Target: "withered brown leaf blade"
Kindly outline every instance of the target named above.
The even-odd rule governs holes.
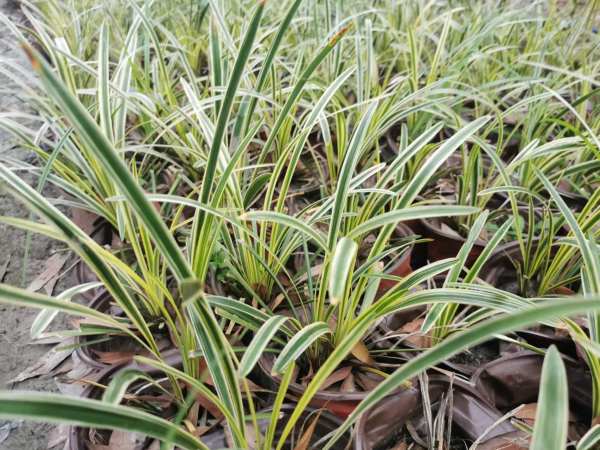
[[[108,447],[109,450],[141,450],[145,438],[139,434],[128,431],[116,430],[112,432]]]
[[[365,344],[360,340],[351,350],[352,355],[365,364],[370,365],[374,365],[374,361],[370,354],[368,349]]]
[[[48,374],[61,364],[66,358],[72,354],[73,350],[73,339],[69,338],[55,346],[32,365],[17,375],[16,377],[9,381],[9,383],[16,383],[40,376]]]
[[[309,446],[310,442],[315,430],[322,411],[319,411],[314,418],[311,423],[304,432],[294,450],[307,450]]]
[[[52,282],[56,284],[56,278],[69,257],[67,253],[56,253],[49,258],[46,263],[43,271],[31,282],[27,288],[28,291],[35,292],[43,288]]]
[[[320,386],[320,390],[324,390],[337,383],[346,379],[351,374],[352,366],[345,366],[335,371],[328,377],[325,380]]]
[[[7,271],[11,258],[11,254],[9,254],[3,263],[0,264],[0,282],[2,282],[3,281]]]

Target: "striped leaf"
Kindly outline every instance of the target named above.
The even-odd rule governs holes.
[[[404,221],[424,218],[445,217],[466,215],[470,215],[479,212],[479,208],[467,206],[429,205],[427,206],[415,206],[391,211],[376,216],[364,222],[350,231],[349,237],[357,238],[375,229],[400,222]]]
[[[485,124],[489,121],[489,117],[484,116],[473,121],[456,132],[453,136],[443,143],[437,151],[431,155],[411,180],[403,191],[402,196],[398,205],[399,208],[404,208],[410,205],[435,172],[458,147],[463,144]]]
[[[243,214],[240,218],[240,220],[262,221],[277,223],[291,228],[301,232],[311,239],[323,249],[327,248],[323,234],[314,228],[312,228],[305,223],[298,219],[285,214],[272,211],[251,211]]]
[[[209,306],[197,280],[192,280],[182,285],[182,291],[187,314],[196,342],[204,357],[219,397],[223,403],[231,412],[232,416],[236,419],[235,426],[244,429],[244,414],[241,393],[238,387],[238,379],[234,359],[233,350],[222,331]],[[237,442],[236,445],[244,446],[246,442]]]
[[[272,369],[273,374],[282,374],[290,364],[295,362],[304,352],[312,344],[323,335],[331,332],[327,324],[322,322],[316,322],[305,327],[295,335],[283,349],[275,362]]]
[[[275,315],[265,322],[257,332],[251,342],[245,350],[238,369],[240,376],[245,377],[251,372],[273,337],[288,318],[283,316]]]
[[[543,364],[536,412],[534,429],[530,449],[534,450],[563,450],[566,444],[569,421],[568,385],[565,367],[560,354],[555,346],[551,346],[546,353]]]
[[[595,449],[600,442],[600,425],[595,425],[578,441],[577,445],[576,450],[591,450]]]
[[[329,277],[329,289],[330,301],[332,305],[336,305],[346,296],[346,291],[351,283],[352,279],[352,275],[358,249],[358,246],[355,241],[349,238],[343,236],[337,244],[333,255]]]
[[[143,434],[175,445],[186,450],[209,450],[206,446],[194,436],[183,429],[164,419],[157,417],[135,408],[109,404],[101,401],[48,393],[6,391],[0,393],[0,416],[8,420],[14,420],[18,418],[43,422],[67,423],[84,427],[92,427],[100,429],[121,430]]]
[[[210,200],[211,194],[217,174],[217,165],[221,151],[223,141],[228,129],[227,125],[230,117],[231,111],[238,88],[244,72],[246,63],[250,55],[264,9],[265,2],[260,1],[257,6],[241,44],[226,90],[219,112],[204,172],[199,200],[202,204],[211,204]],[[206,270],[212,245],[202,241],[201,236],[208,231],[204,226],[211,228],[212,217],[205,214],[202,210],[197,210],[192,230],[191,249],[191,255],[192,267],[195,273],[202,277]]]
[[[148,230],[169,266],[180,280],[191,277],[192,273],[176,242],[157,212],[145,196],[143,191],[131,174],[123,161],[101,129],[83,106],[54,74],[47,62],[32,49],[28,49],[33,67],[39,75],[48,95],[57,103],[72,125],[78,132],[81,139],[97,159],[112,182],[117,186],[119,191],[127,198],[129,206],[136,212],[138,217]]]

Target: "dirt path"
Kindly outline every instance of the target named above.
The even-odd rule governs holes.
[[[49,349],[48,345],[31,344],[29,330],[36,311],[0,305],[0,389],[56,390],[55,380],[48,376],[13,385],[8,382],[27,367],[39,360]],[[26,286],[42,271],[47,260],[53,253],[65,247],[39,236],[32,236],[28,261],[23,280],[23,260],[26,237],[25,233],[0,223],[0,269],[2,269],[9,259],[4,282],[16,286]],[[49,434],[54,427],[49,425],[18,422],[0,422],[0,450],[39,450],[46,449]],[[0,74],[0,112],[15,111],[23,111],[25,106],[16,89],[11,89]],[[7,30],[0,26],[0,58],[5,59],[18,60],[26,64],[21,50]],[[16,147],[11,136],[0,130],[0,159],[7,156],[24,160],[33,160],[33,155],[29,152]],[[0,215],[27,217],[29,212],[0,186]],[[16,0],[0,0],[0,13],[7,15],[17,22],[21,20]]]

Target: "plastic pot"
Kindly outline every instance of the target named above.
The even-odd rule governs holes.
[[[155,368],[133,362],[128,364],[115,366],[101,370],[95,379],[102,385],[108,385],[115,374],[124,369],[136,369],[152,377],[164,377],[163,371]],[[90,450],[88,443],[91,433],[91,429],[86,427],[72,426],[68,428],[67,447],[68,450]],[[100,400],[105,390],[97,385],[89,384],[84,390],[80,397],[98,400]],[[181,357],[178,351],[172,350],[163,355],[165,363],[173,367],[181,367]],[[149,445],[152,439],[147,437],[147,444]]]
[[[131,362],[134,356],[139,355],[143,355],[147,353],[146,349],[140,346],[136,341],[125,335],[119,335],[107,341],[93,343],[98,339],[98,335],[84,336],[75,336],[75,342],[76,348],[74,352],[80,360],[89,366],[101,370],[106,369],[116,365],[127,364]],[[110,314],[110,310],[113,306],[113,299],[110,293],[103,288],[90,303],[89,307],[94,309],[100,312]],[[118,363],[110,363],[104,362],[94,350],[101,352],[120,352]],[[165,339],[165,345],[160,348],[166,352],[170,352],[172,346],[171,341]]]
[[[106,246],[112,244],[116,235],[113,227],[103,218],[99,216],[94,222],[94,226],[89,235],[95,242],[102,246]],[[86,263],[80,260],[76,265],[74,271],[76,282],[79,284],[83,284],[92,282],[96,282],[99,280],[95,273],[88,267]],[[89,301],[93,300],[97,296],[102,292],[102,288],[95,288],[82,293],[81,296]],[[76,220],[75,223],[80,226]]]
[[[335,390],[330,390],[324,389],[317,392],[310,401],[310,406],[317,409],[322,408],[330,412],[341,419],[347,418],[349,414],[353,412],[356,407],[369,393],[369,391],[350,392],[345,393]],[[272,390],[276,390],[282,379],[276,375],[272,375],[272,369],[275,359],[275,355],[270,354],[263,354],[259,360],[258,365],[262,373],[262,377]],[[299,399],[304,393],[307,387],[295,382],[290,382],[288,389],[288,397]]]
[[[539,393],[542,367],[544,356],[530,351],[521,351],[504,356],[481,366],[473,376],[472,381],[476,387],[488,400],[492,404],[502,410],[509,410],[521,404],[535,402]],[[569,398],[575,412],[587,420],[591,418],[592,404],[592,383],[590,374],[579,364],[567,360],[565,364],[569,383]]]
[[[402,251],[402,252],[388,267],[385,272],[388,275],[399,277],[404,277],[412,273],[413,269],[411,265],[411,261],[414,248],[414,244],[411,244]],[[394,237],[399,238],[407,238],[415,234],[411,228],[403,223],[399,223],[396,227],[394,234]],[[381,279],[378,290],[378,296],[381,296],[391,289],[397,284],[397,280]]]
[[[473,441],[484,434],[483,443],[502,436],[515,433],[515,428],[507,422],[501,422],[495,425],[503,414],[490,403],[468,382],[457,377],[450,379],[447,375],[437,374],[428,376],[428,396],[433,409],[444,393],[452,391],[452,417],[453,425],[459,428],[462,435]],[[358,421],[356,427],[355,450],[372,450],[378,448],[386,448],[386,444],[391,448],[408,419],[418,419],[423,417],[421,389],[417,388],[412,388],[403,392],[397,393],[381,401],[361,416]]]
[[[289,450],[296,448],[298,441],[303,435],[304,430],[312,424],[312,420],[318,415],[317,422],[311,438],[307,448],[319,448],[319,444],[323,445],[321,439],[326,437],[330,433],[336,431],[342,423],[340,419],[331,414],[326,411],[321,411],[311,408],[307,408],[303,412],[294,429],[283,448]],[[218,430],[201,437],[202,442],[211,449],[224,449],[230,447],[223,430]],[[285,404],[281,406],[280,416],[275,433],[275,438],[274,443],[276,443],[281,435],[281,432],[287,421],[294,410],[296,404]],[[333,445],[332,449],[337,450],[344,450],[349,448],[351,438],[347,432],[344,436]],[[261,420],[258,424],[262,432],[266,432],[267,428],[269,424],[267,420]],[[269,408],[258,413],[269,413],[273,410]]]
[[[421,219],[421,224],[424,230],[424,235],[433,240],[427,244],[427,256],[429,261],[432,262],[448,258],[455,258],[466,240],[466,239],[456,234],[448,232],[442,229],[438,220],[433,220]],[[487,243],[479,239],[475,241],[467,259],[467,265],[471,265],[481,253]]]

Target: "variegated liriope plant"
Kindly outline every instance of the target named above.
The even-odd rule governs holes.
[[[598,250],[593,238],[583,232],[543,174],[537,174],[573,230],[568,249],[581,254],[585,298],[562,300],[523,298],[474,283],[482,263],[507,232],[509,221],[497,231],[481,258],[466,272],[464,266],[469,249],[487,221],[486,213],[474,218],[465,244],[456,259],[430,264],[404,279],[376,302],[374,296],[393,228],[399,221],[444,215],[471,216],[478,211],[471,206],[414,205],[417,196],[442,163],[463,143],[474,140],[489,118],[458,119],[457,131],[439,144],[440,121],[461,117],[452,111],[456,90],[440,73],[465,77],[456,83],[493,84],[487,73],[513,74],[502,60],[490,57],[505,46],[511,50],[502,57],[515,59],[514,32],[505,36],[498,30],[511,24],[514,16],[471,21],[467,40],[454,26],[454,16],[414,1],[399,19],[392,11],[373,12],[372,18],[391,24],[403,22],[409,49],[399,47],[395,30],[376,40],[373,23],[359,21],[364,3],[350,1],[351,19],[331,25],[331,11],[341,14],[343,2],[325,1],[329,28],[323,37],[317,29],[311,39],[324,44],[283,70],[276,57],[295,58],[297,36],[286,39],[298,11],[305,17],[318,4],[296,0],[282,14],[267,18],[272,39],[265,52],[257,52],[265,2],[257,2],[250,19],[242,14],[241,2],[232,2],[240,38],[233,39],[218,1],[211,1],[197,13],[211,21],[207,50],[178,27],[174,33],[150,17],[149,9],[131,4],[135,16],[123,35],[124,50],[116,68],[110,66],[110,24],[101,28],[98,41],[90,37],[90,23],[65,38],[68,46],[40,37],[55,69],[32,51],[31,60],[51,103],[45,113],[55,122],[51,129],[63,143],[53,152],[37,150],[60,186],[115,225],[135,251],[133,265],[95,243],[53,205],[3,164],[0,169],[2,182],[36,214],[44,223],[4,217],[5,222],[64,241],[88,264],[128,317],[127,323],[62,298],[52,298],[1,285],[0,301],[92,318],[110,330],[131,336],[153,356],[137,359],[164,371],[171,379],[178,405],[185,411],[186,395],[179,387],[181,381],[216,405],[237,448],[281,448],[321,385],[346,358],[364,354],[364,337],[382,317],[405,308],[432,305],[425,326],[441,330],[435,345],[390,374],[361,403],[325,446],[330,447],[364,411],[415,375],[465,349],[498,334],[567,315],[590,314],[590,340],[583,329],[569,325],[585,349],[597,381]],[[141,432],[184,449],[200,449],[206,446],[183,426],[118,404],[137,373],[116,376],[100,402],[53,395],[11,392],[0,394],[0,415]],[[205,294],[205,278],[218,240],[236,266],[237,280],[253,299],[265,302],[292,253],[301,250],[307,265],[307,280],[290,279],[308,312],[289,318],[235,299]],[[322,198],[296,215],[286,214],[285,206],[296,165],[308,156],[304,145],[317,125],[324,136],[333,128],[338,141],[326,140],[326,175]],[[566,425],[564,374],[555,351],[549,350],[544,372],[547,387],[539,401],[558,414],[540,414],[534,434],[534,448],[563,448]],[[151,148],[165,148],[190,181],[190,195],[146,193],[152,171],[141,173],[135,159],[123,158],[127,137],[142,133],[141,153],[157,168],[165,157]],[[269,345],[280,350],[274,369],[282,374],[266,431],[260,429],[246,378]],[[315,358],[321,363],[286,423],[277,423],[289,381],[302,358]],[[162,360],[148,314],[165,322],[183,359],[182,370],[169,366]],[[216,317],[216,312],[256,333],[240,358]],[[396,122],[406,120],[395,157],[380,165],[379,140]],[[457,306],[463,304],[481,310],[464,331],[449,333]],[[411,287],[445,270],[448,274],[444,288],[411,292]],[[357,248],[369,233],[378,233],[365,261],[357,261]],[[215,388],[203,383],[194,358],[203,357]],[[345,61],[350,23],[355,23],[354,60]],[[476,59],[470,72],[472,50],[492,40],[487,56]],[[152,202],[178,205],[172,217],[161,216]],[[421,38],[440,26],[443,37],[433,47]],[[196,74],[204,57],[210,61],[210,81]],[[358,107],[345,100],[351,76]],[[162,39],[175,47],[173,54],[160,54]],[[80,88],[94,90],[94,100],[81,98]],[[139,116],[141,123],[129,128],[127,115]],[[194,217],[182,218],[184,205],[195,209]],[[185,245],[175,241],[175,230],[185,232]],[[145,61],[141,69],[131,62],[140,52]],[[321,260],[320,272],[311,276],[312,262]],[[262,210],[250,210],[256,197],[262,202]],[[539,28],[526,36],[533,47]],[[320,90],[307,82],[326,79]],[[79,46],[84,50],[77,57],[67,50]],[[285,89],[277,89],[286,75],[291,80]],[[98,61],[93,69],[85,62],[93,55]],[[204,56],[186,57],[195,47]],[[42,148],[25,133],[31,148]],[[382,82],[377,66],[386,63]],[[267,289],[256,289],[267,278]],[[61,16],[47,15],[56,24]],[[45,27],[35,26],[40,36]]]

